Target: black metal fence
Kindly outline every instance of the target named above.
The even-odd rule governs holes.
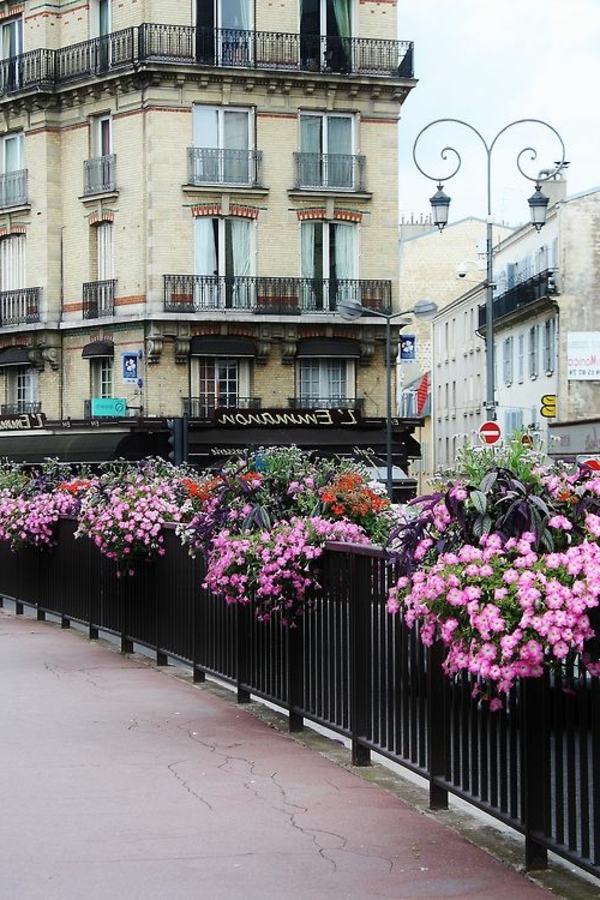
[[[424,648],[415,632],[385,611],[385,601],[394,574],[381,550],[331,545],[321,559],[317,576],[322,586],[296,628],[283,628],[277,620],[259,624],[250,607],[229,606],[203,588],[204,561],[190,558],[172,529],[165,532],[166,555],[155,562],[138,564],[136,576],[117,579],[114,563],[105,559],[88,539],[74,540],[75,522],[62,521],[55,550],[27,549],[14,554],[0,542],[0,596],[14,598],[18,614],[27,605],[36,608],[39,620],[53,613],[66,628],[73,621],[86,625],[93,640],[102,631],[119,636],[123,652],[132,652],[135,643],[151,649],[159,665],[175,659],[192,666],[195,681],[203,681],[208,673],[236,687],[239,702],[247,702],[252,695],[266,699],[288,712],[290,730],[301,729],[305,718],[350,738],[354,763],[367,764],[373,750],[429,779],[431,806],[444,807],[451,792],[508,824],[524,836],[527,866],[544,866],[549,849],[597,876],[600,870],[600,683],[573,669],[520,683],[509,696],[505,709],[494,713],[472,696],[473,685],[467,676],[451,682],[441,671],[442,647]]]

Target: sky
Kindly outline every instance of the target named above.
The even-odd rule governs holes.
[[[517,119],[534,118],[547,122],[560,134],[565,146],[565,159],[570,162],[567,175],[567,195],[600,186],[600,104],[597,98],[600,81],[600,0],[398,0],[399,39],[415,41],[415,86],[402,107],[400,127],[400,214],[406,218],[430,213],[429,200],[437,185],[420,174],[413,160],[413,145],[422,127],[439,118],[463,119],[479,131],[489,145],[504,127]],[[537,151],[536,159],[525,153],[521,163],[528,176],[552,167],[562,156],[559,139],[545,126],[518,125],[509,129],[497,142],[491,155],[492,215],[495,221],[516,225],[529,219],[527,201],[535,186],[519,173],[516,163],[520,150],[530,147]],[[485,217],[487,205],[486,151],[480,140],[465,127],[445,124],[429,128],[417,145],[418,164],[431,175],[445,174],[453,168],[451,154],[444,163],[439,152],[445,147],[455,147],[462,159],[461,170],[445,184],[445,192],[451,196],[450,222],[472,215]]]

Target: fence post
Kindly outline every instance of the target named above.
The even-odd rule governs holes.
[[[546,814],[546,786],[550,769],[548,754],[546,705],[548,697],[547,674],[540,678],[524,678],[521,685],[522,709],[520,722],[522,746],[522,781],[521,785],[523,820],[525,827],[525,866],[526,870],[547,868],[548,860],[548,849],[540,844],[535,835],[544,835]]]
[[[203,587],[205,576],[205,559],[202,550],[202,556],[198,555],[190,560],[191,578],[192,605],[193,671],[193,683],[203,683],[206,679],[205,671],[199,665],[206,665],[206,656],[204,652],[204,643],[206,639],[206,615],[207,601],[206,596],[207,588]]]
[[[250,618],[254,613],[254,604],[235,604],[235,632],[237,699],[238,704],[243,704],[251,702],[251,695],[249,690],[243,686],[249,682],[248,674],[249,668],[248,652],[250,624]]]
[[[120,647],[120,652],[124,654],[135,652],[133,642],[128,636],[128,631],[129,619],[128,610],[129,606],[128,599],[129,590],[127,586],[129,576],[124,572],[119,579],[117,588],[119,603],[120,625],[121,636]]]
[[[369,669],[367,656],[365,649],[368,643],[365,639],[370,632],[368,618],[371,602],[369,571],[371,563],[370,557],[359,555],[355,552],[346,552],[347,565],[346,569],[349,612],[350,659],[350,715],[352,750],[352,764],[356,766],[369,766],[371,762],[371,750],[360,741],[365,736],[368,714],[369,690]]]
[[[446,713],[444,673],[442,667],[444,656],[444,649],[441,641],[436,641],[427,651],[427,738],[429,781],[429,807],[434,810],[448,809],[448,791],[435,782],[435,779],[445,776],[446,735],[447,721]]]
[[[287,652],[287,689],[289,713],[288,729],[290,733],[296,733],[304,730],[304,716],[297,710],[303,708],[303,655],[304,617],[302,617],[296,626],[288,626],[286,630]]]

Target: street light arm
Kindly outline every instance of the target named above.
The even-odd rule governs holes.
[[[448,153],[452,153],[456,159],[456,166],[450,173],[443,175],[432,175],[425,171],[419,164],[417,157],[417,146],[423,134],[431,128],[437,125],[448,123],[458,124],[463,126],[474,132],[481,141],[487,154],[489,155],[490,149],[482,135],[476,128],[465,121],[453,118],[442,118],[433,121],[424,127],[418,134],[413,146],[413,159],[418,170],[427,178],[433,181],[441,183],[449,180],[457,174],[461,167],[462,163],[462,159],[460,154],[454,147],[448,146],[444,147],[440,152],[441,157],[445,162]]]

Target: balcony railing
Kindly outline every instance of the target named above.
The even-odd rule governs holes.
[[[40,306],[41,288],[37,287],[0,292],[0,325],[5,326],[10,325],[36,323],[40,321]]]
[[[0,414],[5,415],[35,415],[41,413],[42,409],[42,405],[40,401],[18,401],[0,405]]]
[[[288,407],[295,409],[343,409],[362,410],[364,406],[364,398],[332,397],[307,397],[301,396],[297,398],[288,398]]]
[[[493,314],[495,322],[519,310],[547,297],[555,295],[557,291],[554,270],[546,270],[525,280],[514,284],[505,292],[493,299]],[[486,306],[479,306],[479,328],[486,328]]]
[[[193,185],[214,184],[257,186],[262,185],[262,152],[255,150],[239,150],[190,147],[188,151],[188,183]]]
[[[341,279],[336,281],[304,278],[285,278],[184,275],[164,275],[164,308],[166,312],[189,313],[216,310],[245,311],[259,314],[291,315],[335,312],[340,299],[350,299],[358,301],[366,308],[387,313],[391,312],[391,281],[378,280]]]
[[[234,394],[230,394],[219,398],[211,397],[186,397],[182,398],[182,414],[192,418],[208,419],[212,417],[216,410],[225,408],[230,409],[261,409],[261,398],[257,397],[241,397]]]
[[[6,208],[25,204],[28,202],[27,187],[27,170],[23,169],[18,171],[11,172],[0,175],[0,208]]]
[[[89,319],[107,316],[112,316],[114,313],[114,307],[116,280],[111,278],[110,280],[97,281],[83,284],[83,319]]]
[[[0,61],[0,96],[26,90],[51,90],[58,86],[112,72],[134,69],[145,64],[164,64],[171,66],[228,67],[277,71],[305,71],[317,74],[331,73],[409,79],[413,76],[413,42],[364,38],[346,38],[289,33],[212,29],[160,24],[142,24],[87,41],[53,50],[42,48]]]
[[[323,189],[353,191],[361,192],[365,190],[364,179],[365,158],[363,155],[294,153],[295,173],[295,179],[294,188],[299,189]]]
[[[109,154],[84,160],[84,185],[83,192],[85,196],[106,192],[112,192],[116,191],[116,154]]]

